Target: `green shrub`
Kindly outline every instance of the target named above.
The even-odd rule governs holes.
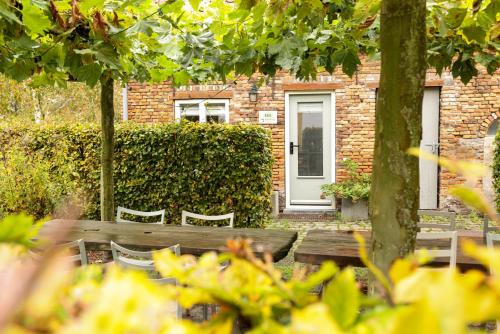
[[[117,125],[115,133],[115,205],[145,211],[166,209],[166,221],[179,223],[182,209],[205,214],[220,214],[235,211],[235,226],[260,226],[267,220],[270,210],[270,196],[272,188],[272,161],[271,141],[269,132],[256,125],[241,125],[201,124],[185,122],[159,125],[143,125],[127,123]],[[2,128],[0,132],[0,145],[8,146],[14,141],[21,143],[28,152],[38,152],[49,159],[64,146],[67,159],[75,165],[75,181],[88,197],[84,216],[90,219],[100,219],[99,187],[100,173],[100,128],[93,125],[60,125],[56,126]]]
[[[368,199],[371,185],[371,178],[369,174],[359,172],[359,164],[348,158],[343,161],[343,164],[348,174],[348,178],[344,180],[335,183],[322,185],[321,189],[325,195],[334,198],[342,198],[351,199],[354,203],[360,199]]]
[[[54,212],[57,208],[68,195],[75,192],[75,184],[71,180],[71,167],[60,154],[54,154],[51,160],[45,159],[38,153],[33,153],[28,156],[18,147],[6,147],[0,151],[0,217],[8,214],[24,212],[39,218],[46,216]]]
[[[493,178],[494,188],[496,196],[496,203],[497,211],[500,212],[500,132],[497,132],[495,140],[495,148],[493,166]]]

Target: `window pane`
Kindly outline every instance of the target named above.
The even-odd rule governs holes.
[[[206,120],[207,118],[207,122],[212,123],[225,123],[225,116],[223,115],[207,115]]]
[[[180,104],[179,106],[181,115],[194,115],[199,114],[199,105],[197,104]]]
[[[183,119],[194,122],[199,122],[200,118],[199,113],[199,105],[197,104],[189,104],[185,103],[187,104],[181,104],[177,107],[180,109],[180,115],[181,119]]]
[[[226,105],[223,103],[208,103],[206,106],[206,114],[207,122],[216,123],[224,123],[226,122],[225,115],[225,111]]]
[[[199,122],[199,116],[195,115],[183,115],[185,116],[181,116],[181,118],[192,122]]]
[[[322,112],[323,108],[321,101],[316,103],[299,103],[298,106],[297,120],[298,130],[298,145],[300,145],[298,149],[298,176],[323,176],[323,116]]]

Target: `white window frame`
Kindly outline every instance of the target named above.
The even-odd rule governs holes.
[[[187,99],[185,100],[175,100],[175,118],[178,122],[181,118],[181,106],[187,104],[193,105],[194,104],[198,104],[199,110],[199,123],[206,123],[207,117],[207,113],[206,104],[224,104],[224,111],[225,123],[229,123],[229,99]]]

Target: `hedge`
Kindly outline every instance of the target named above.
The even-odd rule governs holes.
[[[260,126],[244,124],[230,125],[183,122],[157,125],[142,125],[131,123],[117,124],[115,132],[115,205],[143,211],[165,209],[167,222],[180,223],[181,211],[186,210],[204,214],[222,214],[235,211],[235,226],[262,226],[269,217],[272,186],[272,154],[270,133]],[[95,125],[53,125],[49,126],[0,126],[0,146],[8,147],[17,142],[28,154],[37,151],[49,160],[55,151],[66,151],[67,163],[74,164],[76,183],[87,195],[88,203],[85,208],[84,216],[89,219],[100,219],[99,183],[100,175],[100,128]]]
[[[497,131],[497,133],[495,139],[495,148],[493,166],[493,180],[496,197],[496,202],[497,212],[500,212],[500,131]]]

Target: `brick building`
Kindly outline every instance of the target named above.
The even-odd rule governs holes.
[[[319,74],[315,82],[301,82],[286,73],[281,73],[265,85],[257,89],[256,101],[252,90],[257,78],[243,79],[227,85],[199,85],[180,88],[174,88],[167,83],[155,85],[131,83],[124,94],[124,118],[136,122],[171,122],[178,118],[186,118],[194,121],[241,122],[259,123],[272,131],[275,162],[273,173],[274,189],[279,192],[281,209],[331,209],[331,201],[320,198],[319,185],[343,178],[342,159],[348,157],[356,160],[364,171],[371,172],[374,139],[375,105],[380,67],[379,62],[366,62],[351,79],[340,72]],[[423,112],[423,135],[422,148],[446,157],[489,162],[492,155],[492,139],[496,133],[497,119],[500,115],[500,72],[492,76],[483,72],[466,86],[446,72],[440,77],[430,71],[427,76]],[[421,160],[421,207],[427,209],[449,207],[453,208],[455,204],[447,191],[450,186],[463,181],[429,162]],[[485,190],[491,192],[491,175],[483,181]]]

